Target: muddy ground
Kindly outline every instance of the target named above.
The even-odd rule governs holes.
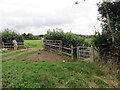
[[[61,55],[56,54],[48,51],[42,50],[40,51],[39,52],[39,53],[30,54],[23,57],[22,56],[22,60],[26,60],[35,61],[54,61],[54,62],[58,61],[62,61],[63,62],[65,58],[66,57],[64,57]]]

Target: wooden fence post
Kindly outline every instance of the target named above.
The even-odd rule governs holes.
[[[71,56],[72,54],[71,58],[73,61],[73,45],[71,45]]]
[[[93,63],[94,61],[94,50],[92,46],[90,52],[91,53],[90,56],[90,62]]]
[[[62,54],[62,41],[60,41],[60,47],[61,45],[60,50],[60,54]]]
[[[92,47],[92,57],[94,63],[94,47]]]
[[[77,47],[77,59],[79,59],[79,47]]]
[[[4,48],[4,42],[2,42],[2,48]]]
[[[42,41],[44,42],[44,50],[46,50],[46,40]]]

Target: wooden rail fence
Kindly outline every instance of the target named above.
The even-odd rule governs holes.
[[[72,60],[73,58],[73,46],[69,47],[71,48],[65,47],[62,46],[62,41],[60,40],[44,40],[44,49],[48,51],[49,51],[60,54],[64,54],[71,57]],[[69,52],[68,53],[68,51],[69,51]]]
[[[59,54],[64,54],[71,57],[72,60],[74,56],[74,54],[73,50],[77,48],[78,49],[74,51],[77,52],[75,54],[77,55],[77,59],[81,59],[82,58],[87,59],[85,58],[90,58],[90,60],[91,64],[94,60],[94,51],[92,47],[79,46],[75,47],[72,46],[68,48],[69,47],[63,47],[62,45],[62,41],[60,40],[44,40],[44,48],[45,50],[53,52]]]
[[[2,42],[2,48],[14,48],[14,47],[13,43],[6,43]],[[24,42],[20,42],[22,43],[18,43],[18,48],[24,48]]]

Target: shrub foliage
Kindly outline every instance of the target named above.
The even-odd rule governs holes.
[[[46,36],[45,34],[45,39],[54,40],[62,40],[63,46],[70,47],[72,44],[74,47],[83,45],[84,43],[84,38],[71,32],[64,33],[61,29],[54,29],[53,31],[49,30],[48,29]]]
[[[12,40],[16,40],[18,42],[23,42],[23,38],[22,35],[18,34],[15,32],[8,29],[5,29],[2,33],[1,31],[1,35],[0,35],[2,39],[2,42],[8,43],[12,43]]]
[[[102,23],[102,33],[99,33],[97,32],[94,39],[94,44],[99,52],[101,56],[113,58],[113,57],[117,59],[119,62],[120,60],[120,35],[120,15],[119,17],[120,13],[120,2],[104,2],[102,3],[98,3],[98,9],[99,13],[101,16],[100,15],[99,19]],[[111,31],[109,27],[109,25],[111,27]],[[110,21],[108,24],[108,20]],[[109,19],[108,17],[109,15]],[[113,38],[114,36],[114,40]]]

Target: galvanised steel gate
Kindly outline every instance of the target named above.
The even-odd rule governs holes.
[[[94,55],[92,54],[94,54],[93,47],[88,47],[82,46],[78,46],[77,49],[77,59],[83,59],[90,58],[90,62],[92,63],[93,61],[94,56],[93,58]]]

